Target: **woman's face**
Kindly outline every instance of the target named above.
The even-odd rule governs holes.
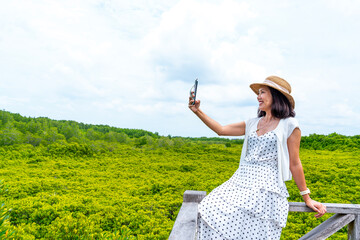
[[[260,88],[259,91],[257,99],[259,103],[259,109],[262,111],[270,111],[273,101],[271,93],[269,87],[264,86]]]

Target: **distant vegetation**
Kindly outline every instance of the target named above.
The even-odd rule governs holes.
[[[179,147],[187,143],[227,144],[228,147],[232,144],[243,144],[243,139],[231,139],[216,137],[211,138],[203,137],[198,138],[180,137],[164,136],[144,130],[134,129],[118,128],[105,125],[98,125],[79,123],[74,121],[60,120],[54,120],[44,117],[33,118],[31,117],[24,117],[20,115],[0,110],[0,146],[7,146],[17,144],[30,144],[34,146],[41,145],[46,146],[56,143],[62,144],[69,143],[89,144],[94,147],[98,144],[113,143],[117,143],[133,145],[139,147],[145,145],[155,147]],[[323,150],[334,150],[338,149],[347,150],[360,149],[360,135],[350,136],[346,136],[335,133],[328,135],[324,135],[312,134],[308,136],[303,136],[301,142],[301,147],[306,149]]]
[[[28,117],[24,117],[19,114],[15,114],[5,111],[0,111],[0,146],[6,146],[18,144],[30,144],[33,146],[48,146],[55,143],[60,144],[75,143],[88,145],[91,148],[96,151],[98,146],[110,143],[116,143],[133,145],[139,147],[145,145],[155,147],[180,147],[185,144],[191,142],[201,142],[211,144],[216,143],[241,144],[242,140],[237,139],[215,138],[189,138],[166,136],[161,136],[157,133],[153,133],[145,130],[120,128],[113,127],[106,125],[96,125],[80,123],[74,121],[58,120],[53,120],[43,117],[34,118]]]
[[[144,130],[116,128],[110,126],[85,124],[72,121],[58,121],[45,118],[30,118],[0,110],[0,179],[4,179],[0,184],[0,238],[15,239],[167,239],[182,202],[182,194],[186,189],[210,191],[228,179],[238,167],[242,144],[242,139],[212,138],[193,138],[164,136]],[[325,202],[352,203],[360,204],[360,167],[360,135],[348,137],[334,133],[326,136],[313,134],[302,138],[300,156],[302,160],[308,184],[314,199]],[[317,220],[307,213],[290,213],[288,220],[288,226],[284,229],[282,239],[296,239],[328,217]],[[289,201],[302,201],[294,182],[287,182],[290,195]],[[346,237],[346,228],[344,228],[331,239],[340,239]]]

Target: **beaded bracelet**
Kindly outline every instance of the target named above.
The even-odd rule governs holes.
[[[308,187],[305,191],[302,191],[301,190],[300,195],[304,196],[302,195],[310,194],[310,191]]]

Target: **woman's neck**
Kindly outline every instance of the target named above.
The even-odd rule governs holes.
[[[266,113],[264,117],[263,118],[264,123],[265,122],[269,122],[275,119],[276,119],[271,113],[271,111],[267,112],[266,110]]]

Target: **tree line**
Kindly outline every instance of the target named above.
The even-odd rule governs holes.
[[[88,124],[67,120],[53,120],[46,117],[25,117],[17,113],[12,113],[4,110],[0,110],[0,146],[6,146],[20,144],[30,144],[36,147],[40,145],[47,146],[55,143],[60,144],[76,143],[81,144],[103,143],[104,144],[110,143],[129,144],[138,147],[150,146],[151,147],[175,147],[177,148],[197,144],[223,144],[228,147],[232,145],[239,145],[243,143],[243,139],[232,139],[216,137],[209,138],[205,137],[196,138],[184,137],[160,136],[159,133],[138,129],[118,128],[113,126]],[[346,136],[334,133],[328,135],[312,134],[308,136],[303,136],[301,140],[301,148],[319,150],[336,150],[338,149],[345,150],[360,149],[360,135],[350,136]]]

